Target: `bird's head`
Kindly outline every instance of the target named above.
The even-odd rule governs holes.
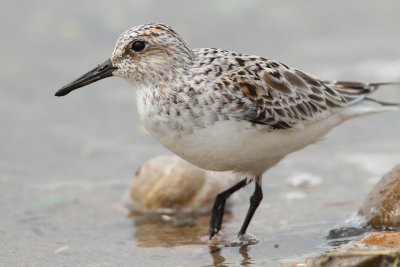
[[[63,96],[78,88],[88,85],[94,82],[108,77],[115,76],[124,78],[136,86],[144,86],[154,84],[160,81],[167,81],[173,79],[188,67],[192,61],[193,57],[193,52],[182,38],[170,27],[164,24],[144,24],[130,29],[123,33],[118,39],[114,50],[110,58],[74,81],[66,85],[57,92],[55,96]]]

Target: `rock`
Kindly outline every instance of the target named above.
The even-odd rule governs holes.
[[[396,227],[400,227],[400,164],[394,168],[378,182],[368,195],[358,214],[354,219],[356,223],[360,228],[353,226],[349,226],[331,230],[328,236],[328,240],[337,239],[329,243],[335,247],[334,251],[330,252],[324,253],[312,259],[308,259],[305,263],[301,263],[300,266],[326,267],[345,267],[400,266],[400,232],[394,231],[376,231],[376,227],[381,228]],[[367,226],[362,218],[359,216],[363,216],[367,221]]]
[[[320,267],[350,267],[395,266],[400,266],[400,252],[397,250],[400,245],[400,232],[395,232],[384,231],[380,232],[372,232],[367,234],[362,240],[354,241],[340,247],[337,251],[325,253],[311,260],[311,263],[306,266]]]
[[[400,232],[395,232],[384,231],[380,232],[372,232],[370,233],[360,241],[360,242],[370,246],[377,246],[389,248],[399,248],[400,246]]]
[[[381,179],[368,195],[362,206],[359,210],[359,215],[364,216],[368,224],[374,227],[400,227],[400,164],[394,168],[386,175]]]
[[[145,163],[136,172],[130,192],[130,196],[133,201],[134,210],[146,213],[163,213],[186,212],[202,213],[210,211],[214,201],[215,195],[237,183],[241,178],[231,172],[213,172],[204,170],[196,167],[176,156],[158,156]]]
[[[313,267],[377,267],[394,266],[398,266],[400,254],[399,252],[389,251],[378,251],[370,250],[366,251],[360,250],[349,251],[339,252],[335,252],[323,254],[314,259],[311,264],[307,265]]]

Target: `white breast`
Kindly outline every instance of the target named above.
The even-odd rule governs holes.
[[[307,125],[301,129],[291,129],[271,130],[259,125],[255,125],[249,122],[232,120],[218,121],[204,127],[191,128],[179,127],[180,124],[191,123],[182,119],[171,116],[160,115],[159,111],[160,107],[151,103],[151,97],[141,89],[138,93],[138,109],[143,123],[147,130],[167,148],[179,156],[197,166],[208,170],[221,171],[234,171],[254,175],[260,175],[266,170],[274,165],[287,155],[304,147],[318,140],[339,123],[352,117],[379,111],[378,107],[365,112],[363,103],[360,107],[353,106],[319,121]]]

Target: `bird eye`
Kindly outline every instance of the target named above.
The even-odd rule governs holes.
[[[143,41],[134,41],[131,46],[131,50],[133,50],[135,52],[140,52],[144,50],[146,46],[146,43]]]

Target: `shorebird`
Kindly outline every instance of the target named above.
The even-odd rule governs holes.
[[[216,171],[232,171],[243,175],[243,180],[217,195],[211,214],[209,233],[210,240],[221,228],[226,200],[233,193],[251,182],[255,183],[255,189],[250,199],[250,206],[238,235],[242,238],[263,196],[261,184],[262,174],[289,154],[299,150],[318,140],[339,124],[353,117],[390,110],[398,110],[400,105],[381,102],[367,97],[381,86],[391,83],[374,83],[331,81],[323,81],[303,72],[271,59],[212,48],[191,49],[181,36],[169,26],[164,24],[151,23],[133,27],[122,34],[118,39],[110,59],[99,65],[76,80],[66,85],[56,93],[56,96],[63,96],[78,88],[85,86],[104,78],[115,76],[124,78],[136,88],[138,112],[142,122],[148,132],[167,148],[189,162],[204,169]]]

